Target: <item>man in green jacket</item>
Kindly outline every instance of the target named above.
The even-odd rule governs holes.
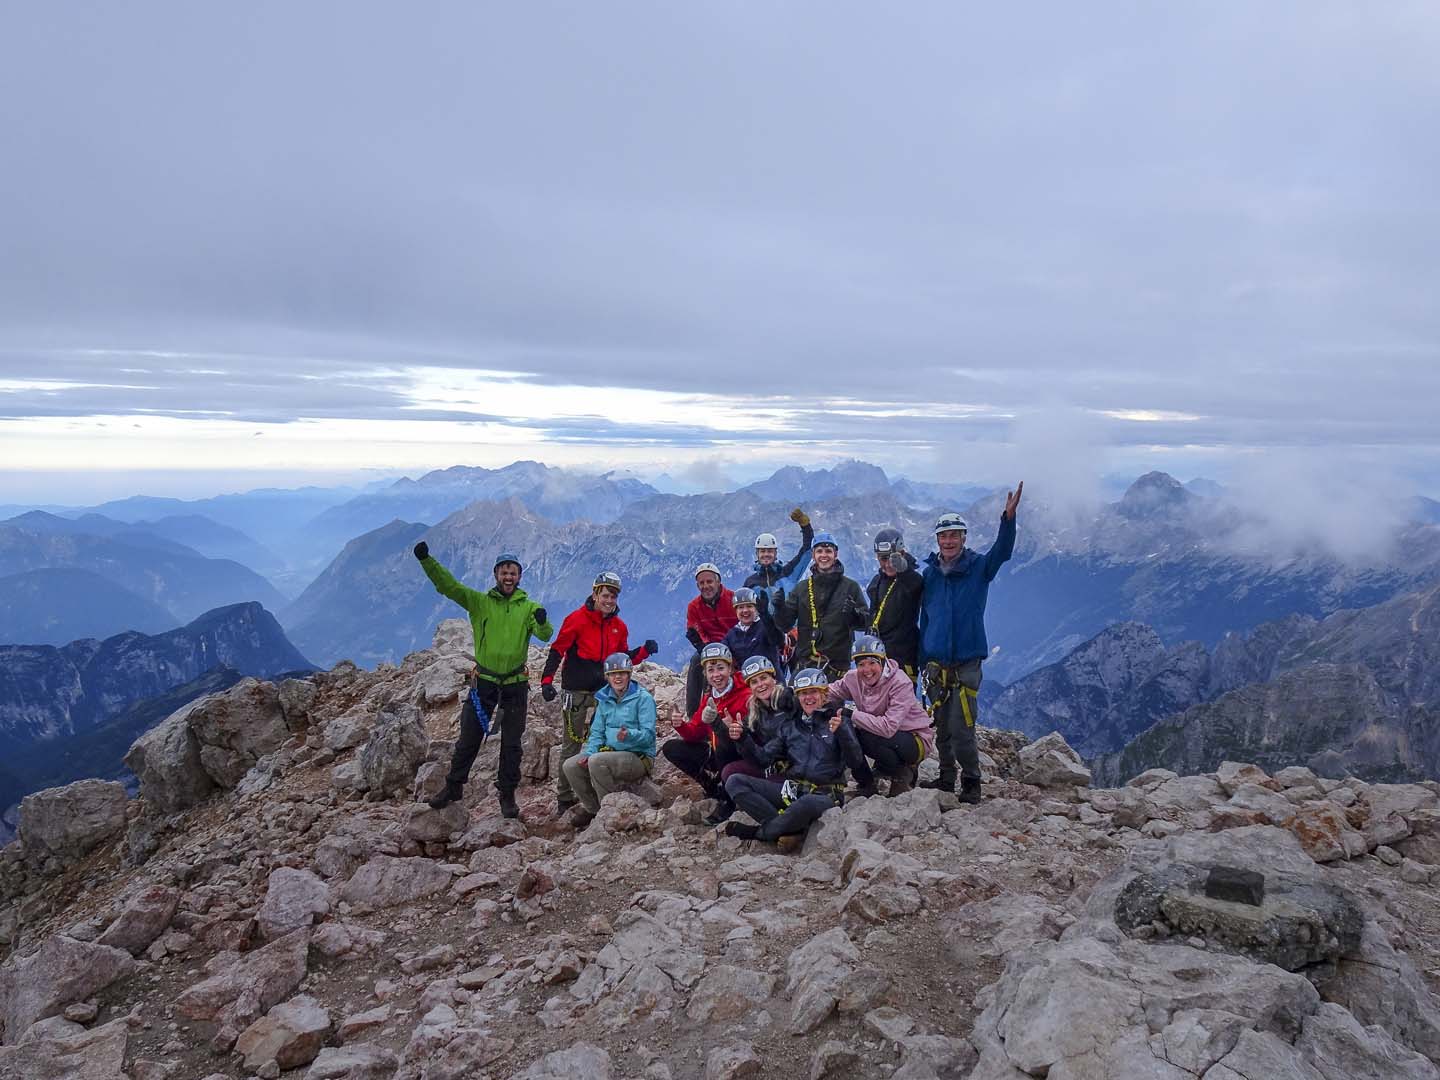
[[[468,610],[473,631],[476,667],[475,696],[466,693],[461,715],[460,732],[443,792],[429,802],[436,810],[460,799],[483,738],[474,698],[493,723],[498,710],[501,740],[496,787],[502,814],[509,819],[520,816],[514,795],[519,779],[529,686],[526,665],[530,637],[549,642],[554,632],[544,608],[532,601],[518,586],[523,569],[516,555],[502,551],[494,563],[495,586],[484,593],[464,586],[429,553],[426,541],[416,544],[413,552],[438,592]]]

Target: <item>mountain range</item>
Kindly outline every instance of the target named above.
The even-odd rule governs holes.
[[[1226,760],[1251,761],[1273,770],[1300,763],[1328,776],[1356,775],[1378,783],[1440,777],[1440,586],[1433,585],[1362,609],[1338,611],[1321,620],[1298,614],[1225,637],[1212,651],[1193,641],[1166,648],[1153,628],[1132,622],[1113,625],[1063,658],[1014,682],[985,706],[985,722],[1038,736],[1056,729],[1091,759],[1096,776],[1117,785],[1150,768],[1214,768]]]
[[[959,509],[970,520],[970,544],[983,552],[993,540],[1005,492],[962,483],[924,484],[890,476],[874,465],[850,460],[822,470],[788,466],[734,491],[689,495],[663,494],[633,475],[580,473],[524,461],[499,469],[457,467],[356,489],[264,491],[199,500],[127,499],[85,511],[29,512],[0,523],[0,604],[7,615],[2,637],[40,646],[110,636],[121,627],[152,634],[218,606],[251,599],[276,612],[300,652],[327,666],[344,657],[370,667],[427,645],[437,622],[459,612],[430,587],[409,552],[419,538],[464,582],[487,589],[496,553],[513,549],[526,565],[523,587],[558,618],[583,602],[598,571],[616,570],[625,582],[620,606],[635,641],[657,637],[664,661],[677,665],[689,655],[683,622],[696,564],[713,561],[733,588],[750,571],[756,533],[777,533],[783,558],[795,550],[799,532],[786,516],[798,504],[839,541],[846,572],[864,584],[876,572],[869,542],[881,527],[898,526],[921,558],[932,548],[930,528],[938,507]],[[1023,503],[1015,556],[994,584],[987,619],[993,653],[986,664],[985,708],[990,721],[1038,735],[1057,727],[1104,771],[1199,751],[1184,740],[1158,734],[1183,716],[1219,724],[1215,710],[1258,708],[1255,689],[1292,676],[1291,655],[1346,612],[1377,610],[1440,583],[1440,532],[1431,500],[1410,499],[1407,524],[1362,559],[1271,543],[1274,517],[1237,504],[1224,487],[1202,479],[1183,484],[1158,471],[1134,480],[1115,501],[1078,511],[1032,490]],[[1418,734],[1388,758],[1350,754],[1367,769],[1392,758],[1403,771],[1430,768]],[[288,604],[264,576],[224,552],[256,561],[303,590]],[[1379,682],[1390,725],[1402,703],[1424,710],[1430,698],[1398,696]],[[1375,666],[1327,647],[1306,663]],[[1254,719],[1224,721],[1237,730],[1259,731]]]
[[[313,666],[291,645],[276,619],[258,603],[250,602],[214,609],[184,626],[154,636],[129,631],[103,640],[83,639],[59,647],[46,645],[0,645],[0,743],[31,743],[82,733],[111,719],[134,702],[161,694],[221,665],[249,674],[268,677],[289,671],[312,670]]]
[[[121,589],[138,597],[137,618],[109,629],[113,632],[153,622],[156,610],[169,614],[168,625],[189,621],[209,610],[232,603],[255,601],[278,610],[286,600],[265,577],[233,560],[207,557],[182,544],[142,529],[110,534],[79,530],[79,524],[39,512],[0,523],[0,592],[20,598],[47,584],[56,590],[48,598],[51,616],[90,606],[91,574],[112,584],[100,596],[120,613]],[[57,569],[86,571],[86,575],[64,575],[7,583],[10,576]],[[16,631],[7,625],[3,638],[14,642]],[[41,638],[53,642],[53,631]]]
[[[801,492],[798,473],[781,469],[773,486],[691,496],[656,495],[631,503],[609,524],[548,519],[520,498],[474,503],[432,525],[397,520],[354,540],[281,616],[298,646],[324,664],[346,657],[365,664],[395,659],[422,643],[450,605],[435,595],[409,558],[409,547],[424,537],[436,556],[472,587],[489,587],[494,555],[505,548],[518,552],[526,566],[525,589],[560,615],[584,601],[596,572],[614,569],[626,583],[621,608],[636,637],[656,637],[668,662],[684,659],[684,606],[692,594],[694,566],[713,561],[732,587],[752,569],[754,535],[774,531],[785,558],[799,538],[786,514],[794,503],[803,503],[818,527],[836,535],[847,572],[864,585],[877,570],[869,546],[876,531],[888,525],[900,528],[921,557],[931,549],[932,514],[904,503],[867,467],[859,472],[869,494],[769,501],[760,491]],[[1005,684],[1062,658],[1111,624],[1133,621],[1150,625],[1164,641],[1195,640],[1212,649],[1226,636],[1295,613],[1318,619],[1338,610],[1377,603],[1440,578],[1440,529],[1411,524],[1400,533],[1392,556],[1358,563],[1318,553],[1292,556],[1251,549],[1236,540],[1262,534],[1265,524],[1224,501],[1194,494],[1166,475],[1143,476],[1118,500],[1077,521],[1038,498],[1026,497],[1015,556],[994,585],[987,617],[994,653],[986,668],[992,679]],[[993,492],[964,508],[973,547],[984,551],[993,540],[1005,492]],[[819,475],[815,491],[831,491],[832,475]]]
[[[30,791],[87,776],[110,776],[119,773],[122,755],[137,736],[193,698],[230,686],[245,674],[268,678],[314,668],[290,643],[276,619],[258,603],[249,602],[211,610],[185,626],[155,635],[129,631],[103,640],[79,639],[60,647],[45,645],[0,645],[0,808],[9,807]]]

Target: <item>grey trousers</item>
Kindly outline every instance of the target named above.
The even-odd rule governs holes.
[[[736,773],[729,777],[725,784],[726,792],[738,807],[760,823],[759,838],[770,842],[782,835],[805,832],[813,822],[838,803],[835,798],[827,794],[805,794],[785,807],[781,796],[782,784],[759,777]]]
[[[978,780],[982,777],[975,731],[978,720],[978,691],[981,681],[981,661],[977,659],[951,669],[958,684],[951,687],[941,706],[935,710],[936,741],[941,781],[954,782],[958,764],[961,777]]]
[[[581,804],[592,813],[598,813],[601,800],[624,784],[639,780],[648,774],[647,760],[642,755],[627,751],[601,751],[589,757],[585,766],[580,765],[580,754],[567,758],[562,765],[562,772]]]
[[[571,758],[578,755],[588,737],[590,723],[596,703],[595,693],[586,691],[562,691],[562,730],[561,757],[562,767],[556,780],[557,796],[560,802],[570,802],[576,797],[563,765]]]

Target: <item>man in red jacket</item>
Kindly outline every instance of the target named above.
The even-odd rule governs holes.
[[[565,618],[552,644],[543,669],[541,683],[542,696],[548,703],[558,697],[553,681],[558,670],[561,674],[563,734],[561,761],[578,755],[587,738],[598,691],[605,685],[604,659],[616,652],[626,653],[635,664],[658,652],[658,643],[650,638],[641,647],[631,650],[628,643],[628,627],[619,616],[618,605],[622,582],[617,574],[607,571],[598,575],[594,582],[591,598]],[[562,769],[557,779],[558,813],[563,814],[579,801]]]
[[[705,645],[724,641],[726,635],[739,621],[734,608],[732,591],[723,586],[719,570],[713,563],[701,563],[695,574],[697,594],[687,605],[687,627],[686,636],[696,650],[696,656],[692,660],[687,671],[686,704],[686,715],[693,714],[699,705],[703,681],[699,652]]]
[[[731,652],[722,642],[703,645],[698,658],[707,684],[702,702],[684,722],[675,726],[676,737],[664,743],[660,750],[670,762],[697,781],[707,796],[724,800],[724,791],[719,782],[720,772],[724,765],[740,756],[727,734],[721,737],[731,719],[743,720],[748,715],[750,691],[743,681],[734,676]]]

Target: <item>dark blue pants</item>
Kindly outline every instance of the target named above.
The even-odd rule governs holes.
[[[838,802],[832,795],[818,793],[805,795],[785,806],[781,795],[782,783],[744,774],[733,774],[725,783],[726,792],[738,807],[760,823],[759,838],[770,841],[787,834],[804,833],[810,825]]]

